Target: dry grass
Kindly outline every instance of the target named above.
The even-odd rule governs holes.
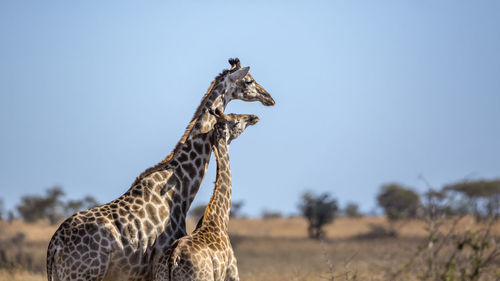
[[[230,226],[234,248],[238,259],[241,280],[331,280],[332,273],[336,280],[387,280],[386,273],[400,267],[410,259],[427,234],[422,221],[411,221],[398,226],[400,235],[396,237],[380,237],[380,231],[389,227],[384,217],[368,217],[356,219],[340,218],[326,228],[327,236],[324,242],[314,241],[306,238],[306,223],[302,218],[254,219],[239,219],[231,221]],[[3,261],[0,252],[0,280],[21,280],[32,281],[45,280],[45,255],[48,242],[57,227],[45,223],[31,224],[15,221],[10,224],[0,220],[0,251],[4,252],[7,262]],[[459,223],[458,229],[477,229],[483,226],[474,223],[473,218],[465,218]],[[493,233],[500,236],[500,223],[493,226]],[[417,280],[412,276],[402,275],[399,280]],[[188,231],[194,227],[195,221],[189,220]]]
[[[47,279],[45,275],[33,273],[23,270],[9,270],[1,269],[0,272],[0,281],[42,281],[42,280],[46,281]]]

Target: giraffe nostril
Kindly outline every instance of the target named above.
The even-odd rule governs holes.
[[[271,106],[275,105],[275,102],[273,98],[268,94],[263,102],[264,105],[267,106]]]
[[[257,123],[257,122],[261,120],[256,116],[251,116],[250,119],[250,124],[253,125]]]

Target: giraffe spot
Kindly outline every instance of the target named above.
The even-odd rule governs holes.
[[[98,244],[101,240],[101,235],[98,233],[93,236],[94,242],[95,240]]]
[[[121,221],[119,220],[115,220],[115,222],[114,222],[117,229],[119,233],[123,233],[123,225]]]
[[[153,204],[157,205],[161,204],[161,201],[159,197],[154,194],[152,196],[152,200]]]
[[[182,194],[183,198],[187,198],[188,196],[188,188],[183,188],[182,190]]]
[[[140,218],[144,218],[145,217],[145,213],[143,209],[144,208],[140,208],[137,214]]]
[[[160,245],[164,245],[167,241],[167,233],[163,232],[159,237],[158,240],[160,243]]]
[[[107,247],[109,244],[108,240],[104,239],[102,239],[101,244],[102,247]]]
[[[129,260],[131,264],[137,264],[139,260],[139,254],[140,252],[138,251],[133,254],[132,255]]]
[[[153,177],[155,181],[159,182],[162,181],[162,177],[158,174],[160,173],[154,173]]]
[[[135,188],[133,189],[132,190],[131,195],[135,197],[139,197],[142,196],[142,191],[140,189],[136,188]]]
[[[71,242],[76,245],[77,243],[78,245],[81,241],[81,237],[78,235],[71,235]]]
[[[196,176],[196,170],[192,164],[190,163],[186,163],[188,164],[183,164],[182,167],[189,175],[192,179],[193,178]]]
[[[195,158],[196,156],[195,150],[198,154],[202,154],[203,152],[203,144],[201,143],[194,143],[193,146],[195,151],[194,151],[190,153],[195,154],[191,156],[191,158]]]
[[[168,212],[166,208],[164,207],[166,206],[161,205],[163,206],[160,206],[158,210],[160,218],[164,218],[168,216]]]
[[[93,238],[92,240],[89,246],[90,246],[91,249],[97,251],[99,248],[99,244],[95,242],[94,242]]]
[[[187,140],[189,141],[186,141],[184,145],[182,146],[182,150],[186,152],[189,152],[191,149],[191,145],[192,147],[191,141]]]
[[[160,190],[160,196],[163,196],[167,193],[168,189],[167,190],[168,185],[166,183]]]
[[[85,236],[83,239],[83,243],[85,244],[89,244],[90,240],[90,237],[89,236]]]
[[[199,180],[195,180],[192,185],[191,190],[196,191],[197,191],[200,185],[200,181]]]
[[[151,196],[150,192],[145,192],[143,198],[145,202],[147,202],[151,200]]]
[[[173,209],[173,210],[172,214],[174,218],[180,218],[181,214],[181,211],[179,206],[177,205],[175,205]]]
[[[181,197],[180,196],[176,191],[173,195],[172,201],[175,202],[179,202],[181,201]]]
[[[144,228],[145,226],[146,233],[150,233],[152,232],[154,228],[153,224],[150,223],[152,222],[146,221],[144,223]]]
[[[156,221],[158,221],[157,215],[156,214],[156,210],[153,206],[152,204],[147,204],[146,206],[146,210],[148,218],[152,219]]]
[[[167,199],[166,202],[167,207],[167,211],[169,211],[171,208],[173,203],[171,199]]]
[[[126,256],[129,256],[132,252],[132,248],[129,246],[128,246],[124,248],[124,252]]]
[[[170,227],[173,229],[177,229],[178,225],[176,221],[174,220],[176,219],[172,219],[171,221],[170,219]]]
[[[180,163],[182,163],[188,160],[188,158],[187,154],[183,153],[182,152],[178,158],[177,158]]]
[[[189,155],[190,159],[195,159],[197,155],[198,154],[194,151],[191,151]],[[194,146],[196,150],[196,144],[197,146],[196,142],[194,145]]]

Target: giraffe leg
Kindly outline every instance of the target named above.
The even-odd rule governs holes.
[[[225,280],[230,281],[237,281],[241,280],[239,278],[238,270],[235,264],[231,264],[227,269],[226,277]]]

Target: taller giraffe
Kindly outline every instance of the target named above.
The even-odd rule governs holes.
[[[126,193],[107,204],[77,213],[63,222],[51,239],[47,252],[47,273],[49,281],[56,281],[147,280],[151,279],[151,266],[161,253],[165,251],[174,240],[185,235],[185,218],[190,205],[200,186],[210,159],[212,130],[217,119],[207,112],[216,108],[222,112],[231,100],[259,101],[265,105],[274,105],[274,100],[248,73],[249,67],[242,67],[238,59],[230,59],[231,69],[225,70],[215,78],[201,102],[186,130],[174,149],[163,161],[139,175]]]
[[[154,267],[154,281],[217,281],[222,280],[235,281],[239,280],[236,258],[230,243],[228,232],[228,227],[231,203],[231,175],[228,150],[229,144],[243,132],[248,125],[253,125],[259,121],[258,117],[254,115],[246,115],[222,114],[218,112],[219,120],[214,127],[214,141],[213,148],[217,163],[217,175],[213,194],[207,206],[199,227],[191,234],[175,241]]]

